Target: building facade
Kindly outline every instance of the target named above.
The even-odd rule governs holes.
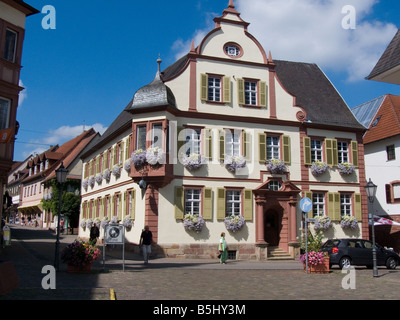
[[[0,3],[0,195],[4,194],[9,172],[13,164],[14,138],[18,130],[18,124],[16,120],[19,92],[24,89],[19,86],[19,82],[21,66],[23,43],[25,32],[25,21],[26,17],[39,12],[39,11],[20,0],[1,0]],[[2,216],[2,208],[0,208],[0,220]]]
[[[298,256],[303,216],[299,204],[302,197],[311,197],[314,205],[308,216],[328,216],[332,226],[323,234],[326,238],[346,236],[353,237],[368,237],[365,185],[364,151],[362,137],[365,129],[356,119],[326,76],[315,64],[275,60],[248,31],[249,24],[242,19],[231,0],[221,16],[214,19],[215,28],[208,33],[196,49],[193,44],[189,53],[161,72],[160,64],[153,82],[139,89],[131,101],[102,137],[102,142],[88,150],[83,157],[85,182],[82,192],[81,237],[89,237],[89,225],[94,221],[106,223],[112,220],[128,223],[134,221],[126,233],[126,241],[137,245],[144,225],[149,226],[158,249],[165,255],[173,257],[215,257],[221,232],[225,232],[232,257],[244,259],[267,259],[272,248],[279,248],[293,257]],[[355,229],[341,228],[341,222],[345,216],[354,218]]]

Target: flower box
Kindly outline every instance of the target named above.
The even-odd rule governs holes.
[[[205,157],[202,155],[195,153],[190,153],[192,154],[188,155],[185,154],[181,156],[180,160],[184,167],[190,171],[199,169],[203,164],[205,161]]]
[[[329,265],[329,257],[326,252],[318,251],[319,252],[313,251],[309,252],[308,253],[308,273],[329,273],[330,270]],[[300,260],[303,264],[303,270],[306,271],[306,255],[304,254],[300,256]]]
[[[282,174],[286,173],[286,166],[283,160],[277,159],[270,159],[272,160],[268,160],[267,167],[268,170],[273,174]]]
[[[196,214],[191,214],[189,213],[185,215],[183,220],[184,226],[186,230],[193,230],[199,232],[201,231],[205,224],[205,221],[202,216],[200,216]]]
[[[311,167],[311,171],[314,176],[319,176],[326,172],[328,168],[328,167],[327,163],[320,161],[316,160],[318,161],[313,162],[313,163]]]
[[[225,218],[224,223],[227,229],[228,230],[234,232],[234,233],[238,231],[244,226],[245,222],[245,220],[243,216],[235,215],[234,216],[230,216]]]
[[[246,161],[244,157],[242,156],[237,156],[225,155],[224,158],[224,164],[230,172],[234,172],[238,169],[243,168],[246,166]]]
[[[351,175],[355,170],[355,166],[349,163],[340,163],[338,166],[339,173],[343,175]]]
[[[69,264],[67,264],[67,273],[91,273],[92,269],[92,264],[88,264],[84,266],[77,266]]]

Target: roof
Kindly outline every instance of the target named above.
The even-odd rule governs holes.
[[[364,103],[351,109],[351,110],[360,123],[366,127],[367,128],[369,128],[377,112],[381,106],[386,96],[387,95],[383,95],[370,101]]]
[[[16,8],[28,16],[35,14],[40,12],[40,11],[26,3],[22,0],[0,0]]]
[[[380,79],[378,76],[396,67],[400,66],[400,29],[399,29],[389,45],[370,74],[366,79],[371,80],[383,81],[383,79]],[[400,79],[399,79],[397,84],[400,84]]]
[[[384,98],[379,108],[370,122],[368,129],[364,136],[364,144],[370,143],[398,135],[400,135],[400,96],[392,95],[388,94],[388,95],[383,96]]]
[[[311,63],[293,62],[277,60],[273,60],[276,66],[276,73],[284,88],[296,97],[296,105],[302,107],[307,113],[307,121],[316,124],[331,126],[359,129],[365,129],[354,116],[350,109],[332,83],[318,66],[318,65]]]

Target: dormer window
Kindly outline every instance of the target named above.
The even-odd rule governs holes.
[[[241,47],[238,44],[234,43],[228,43],[224,45],[224,53],[228,56],[232,58],[238,58],[242,56],[243,55],[243,51]]]

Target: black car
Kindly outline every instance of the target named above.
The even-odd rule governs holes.
[[[372,241],[361,239],[332,239],[325,242],[322,247],[322,251],[329,253],[330,262],[330,266],[338,264],[340,268],[352,265],[357,266],[366,266],[370,268],[373,266],[373,255],[372,251],[373,245]],[[377,266],[385,266],[389,269],[395,269],[400,262],[400,258],[398,254],[391,250],[386,249],[376,243],[376,250]]]

